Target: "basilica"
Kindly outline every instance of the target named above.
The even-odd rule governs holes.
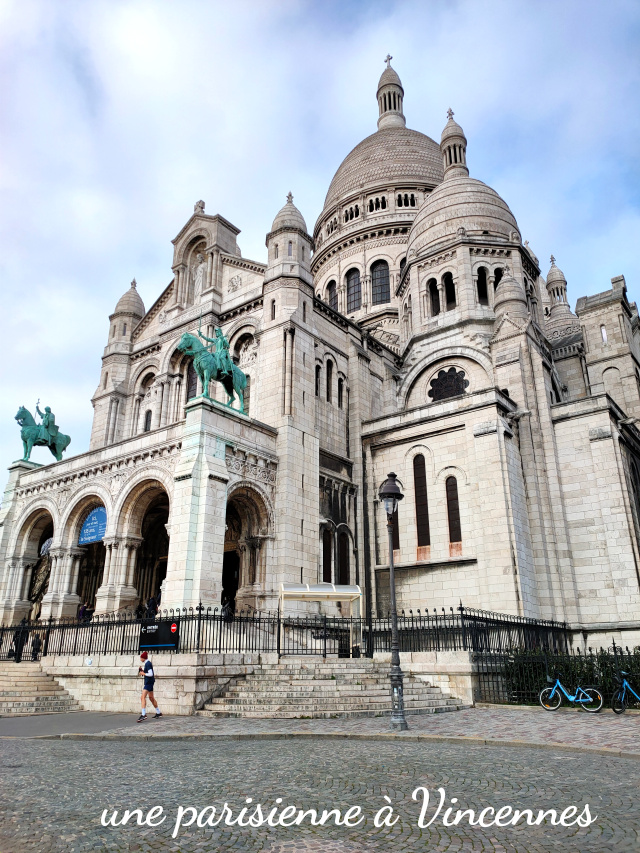
[[[567,299],[567,279],[554,259],[543,265],[520,233],[515,215],[498,193],[468,172],[474,149],[450,109],[439,142],[405,124],[403,84],[389,60],[377,86],[377,129],[346,155],[329,186],[323,208],[311,231],[290,192],[267,232],[264,259],[244,258],[237,243],[239,228],[200,201],[174,240],[171,278],[152,305],[145,307],[133,280],[105,324],[105,349],[96,373],[90,448],[45,465],[23,460],[11,464],[0,515],[0,615],[3,622],[75,616],[82,605],[101,614],[128,609],[159,595],[163,607],[221,606],[274,610],[282,582],[358,584],[368,613],[386,614],[389,604],[389,556],[386,517],[377,492],[391,470],[404,494],[392,522],[398,608],[440,610],[458,605],[565,622],[589,642],[606,644],[613,632],[629,645],[640,643],[640,322],[621,274],[596,295],[579,298],[573,311]],[[190,355],[178,346],[184,333],[214,338],[219,329],[227,339],[231,359],[247,377],[243,412],[214,381],[206,396]],[[340,603],[305,605],[336,612]]]

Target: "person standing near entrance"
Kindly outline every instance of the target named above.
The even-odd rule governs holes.
[[[139,667],[138,673],[144,677],[144,682],[141,697],[141,714],[137,721],[139,723],[146,721],[146,701],[148,697],[155,710],[154,720],[163,716],[154,695],[154,688],[155,676],[152,663],[148,658],[148,653],[144,650],[140,656],[143,665]]]

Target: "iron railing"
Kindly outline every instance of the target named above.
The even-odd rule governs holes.
[[[522,704],[537,705],[540,691],[547,686],[547,675],[553,678],[558,677],[567,689],[572,690],[577,686],[595,686],[602,692],[605,702],[609,703],[617,684],[616,678],[621,671],[629,672],[629,680],[640,689],[640,647],[633,650],[621,648],[614,643],[609,649],[568,650],[563,652],[546,650],[514,650],[509,652],[481,651],[474,653],[473,658],[477,672],[476,701],[500,704]]]
[[[199,605],[195,608],[163,611],[153,619],[142,619],[129,612],[95,616],[86,621],[68,619],[31,622],[9,627],[0,627],[0,659],[38,659],[44,655],[111,655],[136,653],[139,649],[142,626],[151,624],[174,623],[179,652],[228,653],[246,653],[271,652],[281,655],[313,655],[346,657],[373,656],[374,652],[389,652],[391,648],[391,617],[371,619],[348,618],[301,614],[294,616],[247,610],[235,614]],[[464,608],[461,604],[456,611],[402,611],[398,616],[399,643],[401,652],[425,652],[455,650],[503,652],[514,648],[530,650],[549,648],[564,652],[569,648],[568,629],[564,623],[537,620]]]

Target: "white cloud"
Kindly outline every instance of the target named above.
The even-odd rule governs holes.
[[[150,306],[170,279],[171,242],[200,198],[243,230],[238,241],[247,257],[264,258],[264,236],[289,188],[312,229],[333,173],[350,148],[376,129],[375,87],[388,51],[406,89],[405,107],[409,125],[438,139],[450,105],[468,135],[471,172],[503,194],[543,264],[553,250],[568,279],[572,298],[606,288],[612,275],[624,273],[633,299],[640,271],[637,253],[639,209],[640,65],[638,54],[640,7],[636,2],[453,2],[314,2],[310,0],[241,0],[232,4],[202,0],[63,0],[11,2],[0,2],[0,128],[2,143],[0,226],[1,326],[4,354],[0,376],[0,469],[21,454],[14,414],[21,403],[32,406],[39,396],[53,408],[62,429],[72,435],[74,453],[87,448],[92,412],[89,400],[97,382],[110,311],[135,274],[146,306]],[[37,449],[33,459],[49,462],[48,450]]]

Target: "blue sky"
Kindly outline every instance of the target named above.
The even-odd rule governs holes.
[[[568,278],[570,299],[610,288],[611,276],[625,274],[631,300],[640,297],[640,2],[628,2],[396,0],[354,2],[169,0],[0,0],[0,262],[2,361],[0,369],[0,470],[22,454],[18,428],[13,418],[21,403],[32,410],[37,398],[52,407],[61,428],[72,436],[69,454],[86,451],[109,314],[133,277],[148,308],[171,279],[171,243],[200,198],[243,230],[238,240],[245,256],[265,260],[264,238],[289,189],[312,230],[333,174],[351,148],[377,128],[376,85],[388,51],[404,84],[407,125],[438,139],[450,105],[466,132],[470,172],[504,196],[546,272],[551,252]],[[35,448],[33,461],[51,462],[47,449]]]

